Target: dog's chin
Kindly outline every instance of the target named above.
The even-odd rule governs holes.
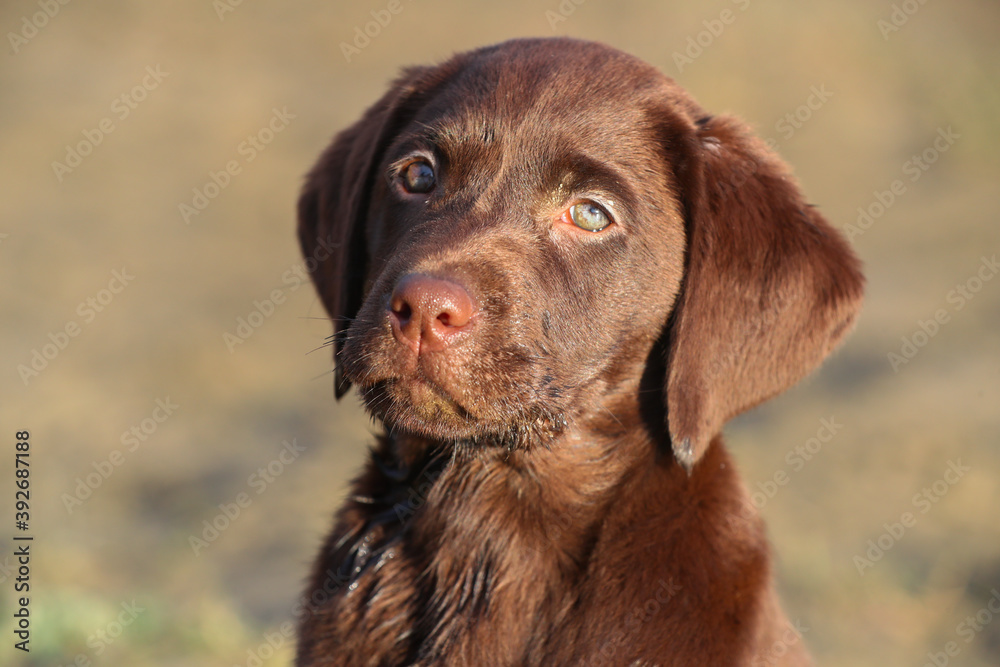
[[[360,388],[366,407],[370,413],[392,431],[402,430],[441,440],[458,440],[479,437],[483,431],[482,424],[457,400],[440,387],[421,379],[393,379],[380,381]]]
[[[479,414],[443,389],[428,381],[415,379],[405,380],[382,380],[360,388],[367,410],[391,432],[403,431],[446,442],[502,446],[507,448],[522,447],[542,433],[555,433],[561,430],[564,424],[561,416],[550,416],[543,410],[520,410],[515,414],[492,414],[496,411],[491,409],[489,414]]]

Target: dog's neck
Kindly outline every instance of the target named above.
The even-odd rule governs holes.
[[[656,465],[678,466],[669,460],[657,462],[657,445],[647,433],[623,428],[622,423],[634,423],[639,409],[637,401],[625,401],[611,409],[569,420],[566,428],[548,442],[510,449],[504,446],[447,444],[400,432],[383,440],[358,488],[366,488],[374,497],[356,497],[346,514],[355,516],[352,528],[354,547],[346,559],[352,578],[391,559],[395,549],[405,549],[423,569],[408,584],[424,656],[453,651],[456,645],[475,646],[477,655],[509,657],[497,663],[514,663],[527,645],[543,641],[547,634],[537,632],[539,624],[555,626],[577,601],[552,591],[576,591],[575,580],[586,572],[592,550],[620,488]],[[479,633],[487,616],[493,631]],[[487,646],[499,638],[503,645]]]

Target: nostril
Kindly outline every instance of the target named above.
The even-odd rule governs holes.
[[[459,329],[468,325],[471,319],[474,309],[470,299],[465,295],[450,294],[445,298],[441,299],[437,309],[440,311],[436,317],[436,321],[442,326],[447,329]]]
[[[391,306],[392,312],[396,315],[399,320],[404,322],[410,320],[412,316],[412,309],[409,303],[402,299],[393,299]]]

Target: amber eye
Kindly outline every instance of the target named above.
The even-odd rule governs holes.
[[[571,206],[569,210],[569,215],[573,223],[578,227],[584,230],[592,232],[597,232],[601,231],[610,225],[611,221],[610,217],[601,206],[591,201],[582,201]]]
[[[436,180],[433,167],[426,161],[422,160],[417,160],[410,163],[401,170],[400,175],[403,187],[407,192],[415,194],[422,194],[430,192],[434,188]]]

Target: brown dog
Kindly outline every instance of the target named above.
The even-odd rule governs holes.
[[[802,197],[784,164],[734,118],[708,115],[675,83],[636,58],[599,44],[566,39],[528,39],[459,54],[439,66],[408,69],[387,94],[333,141],[310,174],[299,204],[299,236],[320,296],[335,325],[336,393],[357,384],[369,411],[387,427],[318,557],[301,623],[297,665],[805,665],[809,659],[773,595],[765,533],[718,435],[725,421],[787,388],[816,367],[852,326],[863,290],[858,263],[842,238]]]

